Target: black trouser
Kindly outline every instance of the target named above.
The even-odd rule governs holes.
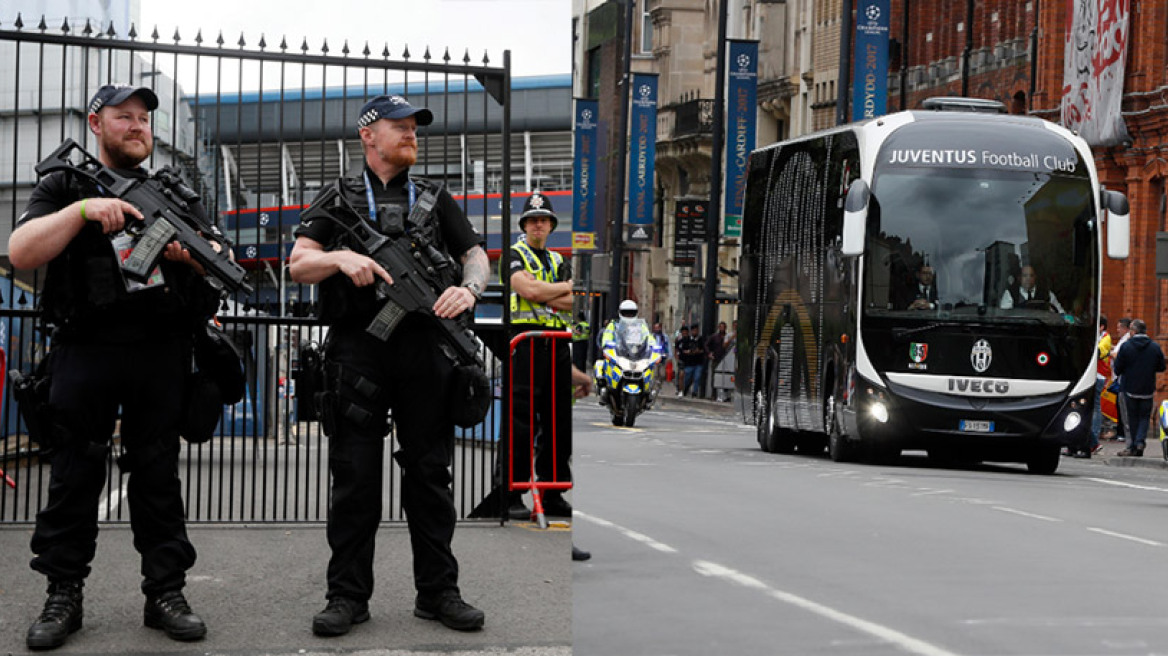
[[[184,390],[184,375],[189,366],[189,345],[178,340],[135,344],[102,344],[54,343],[50,399],[57,419],[69,432],[52,454],[47,503],[39,513],[31,544],[34,555],[30,566],[53,581],[86,578],[96,549],[98,503],[105,485],[107,448],[121,407],[120,437],[125,454],[118,460],[122,470],[128,472],[127,497],[135,548],[141,555],[142,590],[148,595],[184,588],[186,571],[194,564],[197,555],[186,534],[184,505],[177,471],[179,428]]]
[[[387,344],[365,333],[363,328],[332,328],[326,351],[329,368],[341,375],[339,412],[329,444],[329,464],[333,479],[327,534],[332,553],[328,568],[328,597],[340,596],[366,602],[372,594],[375,539],[381,518],[387,412],[391,411],[399,450],[393,456],[402,469],[402,501],[411,538],[415,586],[420,596],[430,596],[446,590],[457,591],[458,565],[451,548],[456,519],[450,469],[453,454],[454,426],[447,409],[452,365],[438,348],[433,328],[410,316],[400,324]],[[345,412],[353,404],[372,415],[372,421],[359,421],[360,411]]]
[[[539,481],[571,481],[570,460],[572,454],[571,389],[571,360],[567,341],[536,338],[534,345],[530,339],[519,342],[512,360],[513,391],[512,396],[513,437],[512,480],[525,483],[531,480],[531,438],[536,437],[535,471]],[[555,366],[555,381],[552,375],[553,347]],[[552,438],[553,429],[556,437],[553,450]]]

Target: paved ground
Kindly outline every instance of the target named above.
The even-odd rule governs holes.
[[[377,550],[377,586],[370,604],[372,619],[342,638],[322,639],[311,634],[311,615],[323,608],[328,550],[323,526],[191,526],[190,534],[200,558],[188,575],[187,598],[209,627],[207,639],[187,644],[170,641],[160,632],[143,627],[137,556],[128,526],[103,528],[93,571],[86,588],[84,628],[53,654],[261,655],[344,653],[368,655],[423,654],[519,654],[527,656],[568,656],[571,652],[571,608],[570,529],[563,523],[542,531],[526,523],[509,524],[460,524],[453,544],[461,566],[460,583],[465,598],[486,612],[486,629],[472,633],[456,632],[412,616],[413,593],[408,533],[404,526],[388,526],[379,532]],[[30,526],[8,526],[0,530],[0,654],[26,654],[25,634],[44,601],[45,579],[28,568]]]

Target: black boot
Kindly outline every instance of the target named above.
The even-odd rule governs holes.
[[[155,597],[148,597],[144,609],[144,623],[146,627],[164,630],[167,636],[174,640],[187,641],[199,640],[206,635],[206,627],[202,619],[193,613],[182,592],[177,590],[165,592]]]
[[[68,581],[50,582],[47,592],[48,596],[43,611],[34,624],[30,626],[27,636],[27,646],[31,649],[52,649],[64,644],[68,636],[82,627],[83,607],[82,580],[70,580]]]
[[[430,620],[437,620],[447,627],[462,631],[473,631],[482,629],[486,615],[480,610],[466,603],[457,591],[451,590],[439,594],[435,597],[425,597],[421,595],[417,596],[414,614],[418,617]]]
[[[370,619],[367,602],[361,602],[338,596],[329,599],[325,609],[315,615],[312,622],[313,633],[318,636],[329,637],[347,634],[353,624],[362,623]]]
[[[543,496],[543,507],[546,516],[553,517],[562,517],[571,518],[572,514],[572,506],[563,498],[562,493],[555,491],[551,491]]]

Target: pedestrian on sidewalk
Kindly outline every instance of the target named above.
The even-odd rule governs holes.
[[[1122,377],[1128,410],[1128,447],[1117,455],[1137,457],[1142,456],[1152,411],[1157,373],[1166,370],[1165,358],[1159,344],[1149,338],[1146,333],[1146,323],[1142,320],[1136,319],[1131,322],[1132,336],[1121,350],[1113,365],[1114,371]]]
[[[1099,442],[1103,424],[1103,418],[1101,404],[1101,396],[1105,386],[1111,375],[1110,354],[1112,345],[1111,338],[1107,330],[1108,321],[1106,316],[1100,315],[1098,325],[1098,331],[1096,351],[1097,361],[1097,370],[1094,407],[1091,430],[1086,446],[1075,450],[1072,455],[1077,458],[1089,458],[1099,449]]]

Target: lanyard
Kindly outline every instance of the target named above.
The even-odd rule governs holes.
[[[377,220],[377,209],[371,184],[366,170],[363,174],[370,221],[376,224]],[[416,201],[416,186],[412,179],[407,183],[408,195],[408,206],[411,210]]]

